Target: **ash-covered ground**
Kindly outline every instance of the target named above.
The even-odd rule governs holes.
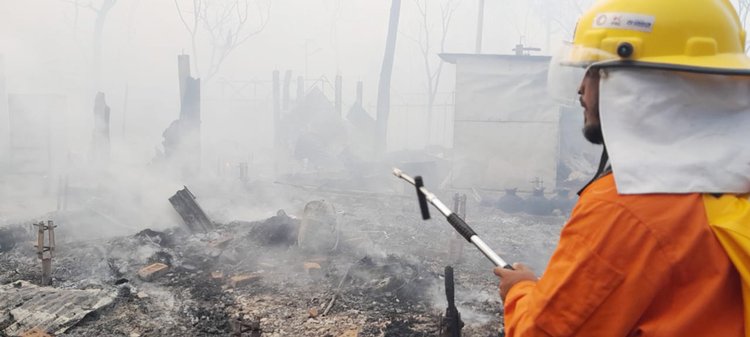
[[[497,294],[497,279],[492,273],[492,264],[472,245],[457,236],[448,223],[432,208],[433,220],[422,221],[415,197],[410,193],[396,195],[318,190],[278,184],[266,188],[285,189],[290,197],[262,203],[253,200],[254,207],[243,214],[254,214],[254,218],[231,219],[221,210],[251,202],[243,199],[224,200],[195,193],[208,214],[216,223],[216,229],[206,233],[191,233],[180,221],[111,238],[78,240],[89,228],[78,228],[72,223],[60,224],[53,264],[53,287],[57,291],[96,289],[111,296],[104,306],[54,329],[61,336],[229,336],[245,326],[244,336],[394,336],[438,336],[440,318],[447,306],[444,287],[444,266],[455,268],[456,303],[464,323],[463,336],[501,336],[502,305]],[[509,262],[526,262],[540,274],[555,246],[565,216],[508,215],[493,207],[484,206],[470,196],[467,205],[467,221],[487,244]],[[42,269],[33,244],[36,231],[15,235],[24,238],[0,254],[0,284],[21,288],[20,279],[39,284]],[[305,205],[314,200],[326,200],[323,204],[335,210],[335,223],[332,227],[305,218]],[[0,335],[32,326],[23,326],[8,330],[18,319],[9,308],[0,308],[7,312],[0,326]],[[138,276],[139,270],[153,263],[167,265],[166,271],[146,280]],[[41,310],[51,317],[72,309],[76,304],[62,304],[59,308],[48,305]],[[455,248],[457,243],[463,249],[460,259]],[[271,207],[278,210],[261,212]],[[445,202],[452,194],[445,193]]]

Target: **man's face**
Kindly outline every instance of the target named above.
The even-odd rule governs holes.
[[[603,144],[603,138],[599,116],[599,85],[600,75],[598,70],[594,69],[590,69],[586,74],[579,88],[580,102],[584,110],[584,120],[583,133],[585,138],[590,142],[596,144]]]

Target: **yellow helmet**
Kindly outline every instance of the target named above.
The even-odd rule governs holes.
[[[600,0],[579,19],[572,47],[564,62],[599,67],[641,67],[718,74],[750,74],[750,60],[745,53],[745,40],[746,36],[736,12],[729,0]]]

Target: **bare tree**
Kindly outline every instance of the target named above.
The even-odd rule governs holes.
[[[387,35],[385,52],[379,80],[377,104],[377,134],[378,138],[376,148],[378,154],[384,154],[387,148],[387,128],[390,111],[390,87],[394,62],[397,37],[398,27],[400,19],[401,0],[392,0],[389,19],[389,26]]]
[[[103,0],[98,3],[98,6],[95,6],[93,1],[85,0],[64,0],[64,2],[73,4],[75,9],[74,25],[77,24],[78,17],[80,8],[88,9],[94,12],[96,17],[95,20],[93,33],[92,64],[92,73],[95,92],[96,91],[100,90],[101,83],[102,53],[102,40],[105,22],[110,11],[116,4],[118,0]]]
[[[438,91],[444,62],[437,54],[445,52],[445,43],[452,19],[453,15],[460,4],[460,0],[447,0],[439,4],[439,17],[433,19],[434,11],[430,5],[434,5],[435,0],[414,0],[415,6],[420,16],[419,32],[416,38],[402,33],[407,38],[415,42],[418,46],[423,60],[423,64],[426,77],[425,89],[427,94],[428,134],[432,124],[432,115],[435,101]],[[437,24],[437,30],[434,28]]]
[[[546,29],[547,39],[547,48],[550,48],[551,35],[558,33],[562,35],[564,40],[572,40],[577,20],[584,11],[592,4],[593,0],[569,0],[559,1],[533,0],[528,3],[531,7],[538,15]]]
[[[206,83],[219,72],[222,65],[229,55],[241,45],[264,30],[270,17],[271,0],[174,0],[179,17],[191,38],[191,43],[193,66],[198,77],[202,77],[202,81]],[[208,60],[200,63],[204,55],[199,53],[199,46],[203,37],[207,39],[209,45]]]

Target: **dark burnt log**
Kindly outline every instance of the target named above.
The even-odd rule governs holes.
[[[278,245],[285,246],[291,246],[297,244],[297,237],[300,224],[300,221],[287,215],[284,210],[279,210],[276,215],[261,222],[252,223],[252,228],[248,234],[248,237],[263,246],[274,246]]]
[[[173,207],[181,217],[191,232],[196,232],[200,231],[207,232],[214,228],[213,224],[202,209],[195,200],[196,198],[185,185],[184,189],[177,191],[169,200]]]

